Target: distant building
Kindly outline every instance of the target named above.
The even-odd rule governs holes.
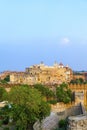
[[[84,72],[83,74],[86,81],[87,81],[87,72]]]
[[[72,80],[73,74],[71,68],[67,67],[69,66],[64,66],[62,63],[58,64],[59,63],[54,63],[54,65],[52,66],[48,66],[43,64],[45,63],[41,62],[39,65],[35,65],[31,66],[28,68],[26,68],[24,73],[14,73],[10,75],[10,83],[17,83],[24,84],[28,84],[32,85],[38,83],[47,84],[51,85],[49,84],[61,84],[63,82],[70,82],[71,78]]]
[[[79,72],[75,72],[73,73],[73,77],[74,81],[76,79],[84,79],[82,80],[87,81],[87,72],[81,72],[77,71]]]

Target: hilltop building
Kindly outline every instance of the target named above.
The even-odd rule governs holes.
[[[53,85],[56,84],[61,84],[63,82],[70,82],[71,78],[72,80],[73,74],[71,68],[67,67],[69,66],[64,66],[61,62],[59,65],[56,61],[53,66],[48,66],[43,64],[45,63],[41,62],[39,65],[35,65],[31,66],[30,67],[25,69],[25,72],[20,74],[21,73],[14,73],[10,75],[10,83],[14,83],[27,84],[31,85],[39,83],[52,85],[53,83]]]

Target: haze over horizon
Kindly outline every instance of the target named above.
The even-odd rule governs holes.
[[[42,60],[46,65],[53,65],[56,60],[59,64],[61,61],[64,65],[68,65],[74,70],[87,70],[87,63],[86,59],[87,51],[87,1],[85,0],[36,0],[31,0],[33,1],[25,0],[12,0],[14,1],[8,0],[9,1],[4,0],[0,2],[0,71],[10,70],[17,71],[21,71],[25,70],[25,68],[35,64],[39,64]]]

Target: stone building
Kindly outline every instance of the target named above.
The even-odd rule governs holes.
[[[80,71],[82,72],[76,71],[78,72],[73,72],[73,80],[79,79],[83,79],[83,81],[87,81],[87,72],[85,71]]]
[[[38,83],[47,84],[61,84],[63,82],[68,82],[72,79],[73,75],[72,71],[68,66],[64,66],[62,63],[58,64],[59,63],[54,63],[54,65],[52,66],[47,66],[42,63],[38,65],[29,66],[31,67],[27,68],[26,68],[24,73],[22,74],[17,73],[15,74],[11,74],[10,77],[10,83],[15,83],[26,84],[30,84],[30,85]]]

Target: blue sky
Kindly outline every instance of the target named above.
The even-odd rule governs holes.
[[[67,64],[74,70],[87,70],[87,63],[86,59],[87,53],[87,0],[7,0],[2,0],[4,1],[0,1],[0,71],[9,70],[16,70],[21,71],[25,69],[25,67],[27,67],[34,64],[39,64],[42,60],[45,64],[49,65],[53,65],[54,61],[61,62],[65,65]]]

